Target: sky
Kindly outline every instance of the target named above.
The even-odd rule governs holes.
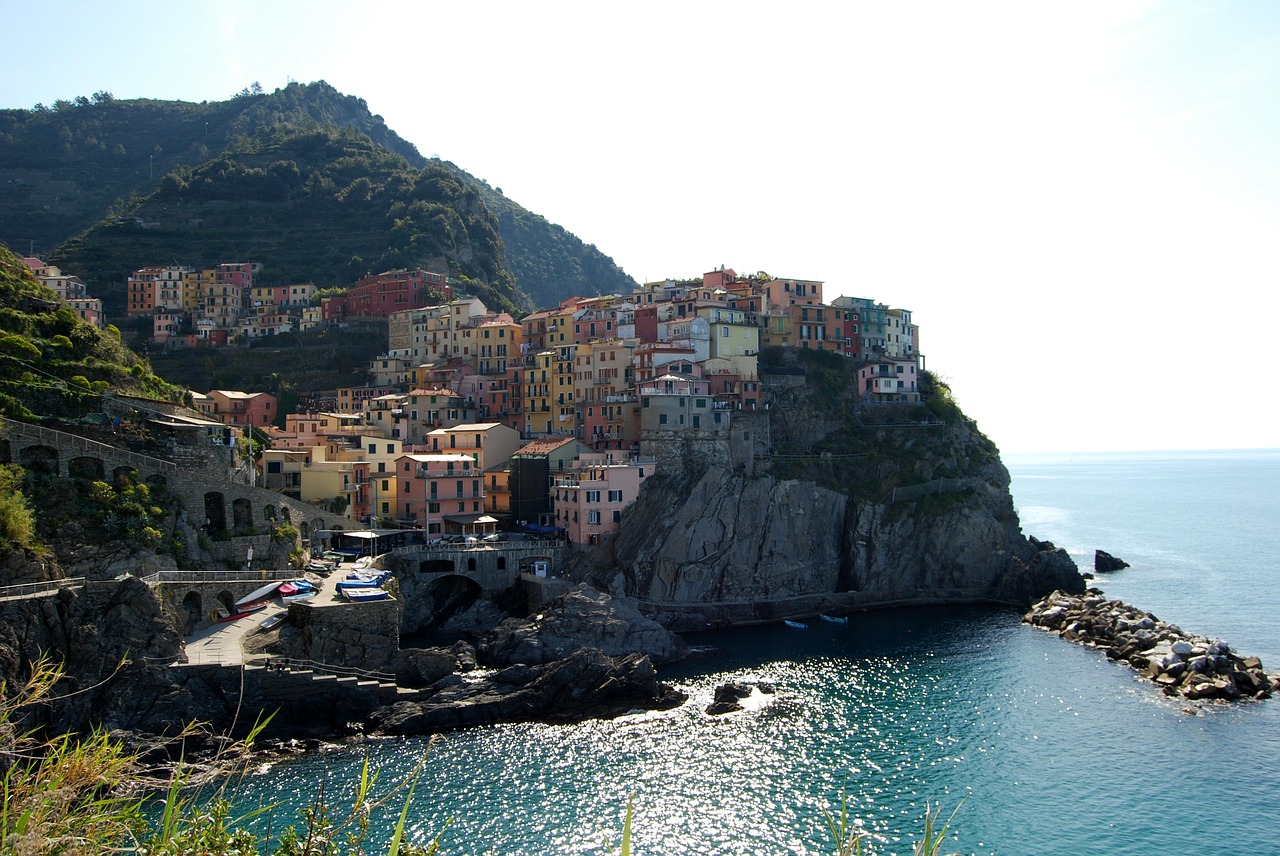
[[[1006,452],[1280,447],[1280,408],[1274,390],[1280,257],[1280,4],[1272,2],[807,2],[487,3],[186,0],[90,2],[0,0],[10,32],[0,107],[24,108],[105,90],[119,98],[222,100],[257,81],[267,90],[320,79],[360,99],[423,154],[448,159],[606,253],[638,281],[693,277],[718,267],[824,281],[826,297],[857,296],[912,310],[926,367],[949,383],[962,409]]]

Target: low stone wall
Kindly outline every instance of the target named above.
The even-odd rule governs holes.
[[[1193,699],[1218,699],[1265,698],[1280,690],[1280,676],[1266,674],[1258,657],[1240,657],[1223,641],[1184,633],[1180,628],[1117,600],[1108,600],[1095,588],[1081,595],[1072,595],[1057,591],[1033,605],[1023,619],[1034,626],[1055,631],[1065,639],[1104,650],[1109,659],[1125,660],[1134,668],[1146,674],[1168,694]]]

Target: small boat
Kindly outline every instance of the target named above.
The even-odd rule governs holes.
[[[263,601],[276,591],[280,584],[278,580],[269,583],[257,589],[245,596],[237,600],[234,605],[237,610],[243,609],[248,604]]]
[[[290,581],[290,582],[298,592],[309,591],[314,591],[315,587],[312,583],[304,579],[295,579]]]
[[[277,592],[283,597],[287,597],[298,593],[299,590],[295,584],[291,582],[286,582],[278,585]]]
[[[842,625],[847,624],[847,617],[841,617],[824,614],[820,614],[821,621]]]
[[[390,596],[386,590],[379,588],[345,588],[340,590],[341,594],[349,601],[354,602],[376,601],[388,599]]]
[[[259,626],[259,631],[265,632],[272,629],[283,621],[287,613],[281,612],[270,616],[263,620]]]
[[[244,605],[237,604],[238,611],[232,613],[228,613],[223,609],[217,610],[218,614],[217,622],[222,623],[230,622],[265,609],[267,605],[267,601],[258,601],[260,602]]]
[[[292,595],[282,597],[282,601],[289,603],[302,600],[316,596],[317,592],[313,589],[308,591],[301,591]]]
[[[808,625],[802,622],[789,619],[784,619],[784,624],[788,627],[796,629],[807,629]]]
[[[340,592],[350,589],[360,589],[379,588],[386,580],[380,577],[367,577],[350,578],[339,581],[336,585],[337,590]]]

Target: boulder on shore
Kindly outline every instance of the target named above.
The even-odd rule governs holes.
[[[368,732],[386,735],[417,735],[501,722],[572,722],[591,717],[611,717],[639,709],[669,709],[686,701],[686,695],[657,680],[653,664],[647,657],[635,653],[614,659],[595,649],[583,648],[565,658],[546,665],[509,667],[477,681],[464,681],[453,675],[437,683],[431,696],[424,700],[400,702],[374,711],[366,722]]]
[[[1119,570],[1130,567],[1129,563],[1102,550],[1095,549],[1094,570],[1097,572],[1110,572]]]
[[[687,656],[687,646],[678,636],[642,614],[630,598],[610,596],[586,585],[581,585],[547,604],[540,613],[525,619],[506,618],[477,645],[477,658],[487,665],[500,667],[514,664],[539,665],[562,659],[581,648],[595,648],[610,656],[640,653],[657,663],[673,662]]]

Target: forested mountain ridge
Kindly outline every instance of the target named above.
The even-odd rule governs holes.
[[[424,157],[368,110],[366,102],[321,82],[291,85],[271,93],[246,91],[226,101],[200,103],[113,99],[108,92],[30,110],[0,110],[0,239],[17,251],[50,254],[54,262],[80,277],[115,310],[129,270],[151,264],[202,264],[252,260],[264,263],[263,282],[315,281],[319,285],[349,285],[361,275],[397,266],[429,264],[472,282],[474,291],[498,308],[522,309],[554,304],[568,295],[627,291],[635,285],[609,258],[448,162]]]

